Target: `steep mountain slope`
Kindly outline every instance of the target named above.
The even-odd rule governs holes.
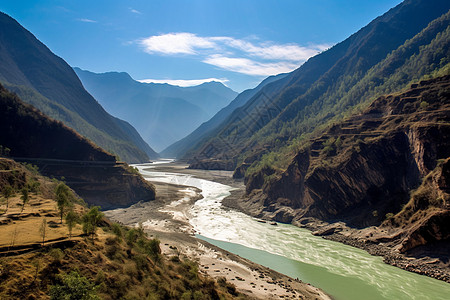
[[[134,172],[124,163],[116,163],[116,158],[90,142],[60,122],[49,118],[30,105],[24,103],[16,96],[9,92],[0,85],[0,145],[4,148],[10,148],[9,154],[17,160],[28,162],[38,166],[42,174],[59,178],[64,178],[68,185],[73,189],[90,204],[99,205],[106,209],[127,206],[140,201],[147,201],[155,199],[155,191],[154,187]]]
[[[136,145],[144,142],[135,134],[131,138],[125,131],[130,131],[129,126],[112,118],[84,88],[78,78],[69,65],[63,60],[55,55],[29,32],[13,19],[1,12],[0,14],[0,81],[9,88],[12,89],[26,101],[30,103],[48,115],[64,122],[69,126],[107,150],[116,153],[123,159],[130,162],[140,162],[148,160],[148,155],[155,155],[151,151],[147,154]]]
[[[189,157],[190,154],[189,149],[196,149],[201,142],[206,139],[209,138],[215,134],[216,130],[227,117],[232,114],[234,110],[242,106],[247,103],[247,101],[266,85],[270,83],[284,78],[287,74],[280,74],[275,76],[271,76],[262,81],[258,86],[253,89],[246,90],[241,93],[228,105],[222,109],[209,120],[201,125],[190,134],[184,138],[176,142],[165,149],[160,153],[164,157],[174,157],[178,158]]]
[[[226,105],[238,94],[218,82],[206,83],[192,87],[179,87],[166,84],[142,83],[134,80],[126,73],[111,72],[98,74],[74,68],[86,89],[103,105],[108,112],[130,122],[140,133],[157,151],[162,150],[172,143],[184,137]]]
[[[381,223],[387,216],[395,214],[403,210],[393,221],[399,228],[408,223],[423,224],[422,212],[430,207],[438,208],[445,215],[440,222],[449,218],[448,195],[439,194],[439,189],[426,192],[433,183],[428,183],[417,192],[412,194],[413,201],[408,204],[410,192],[419,186],[422,179],[432,172],[441,174],[443,179],[436,179],[443,192],[447,193],[446,178],[448,163],[444,161],[450,157],[450,75],[412,85],[411,89],[399,94],[384,96],[377,99],[362,113],[332,126],[319,137],[308,140],[285,171],[278,175],[273,169],[267,168],[247,178],[247,189],[249,196],[243,200],[242,206],[258,216],[286,222],[293,222],[306,217],[313,217],[330,222],[343,221],[353,226],[362,227]],[[429,233],[436,238],[445,227],[444,223],[435,223],[435,233]],[[447,231],[443,238],[450,237]]]
[[[420,46],[430,45],[436,48],[440,47],[428,39],[419,39],[411,50],[404,53],[403,60],[391,65],[391,71],[399,70],[399,76],[402,80],[383,86],[389,73],[384,73],[385,77],[377,77],[370,73],[374,67],[386,60],[389,54],[403,45],[408,39],[412,39],[432,21],[448,11],[450,4],[446,1],[407,0],[375,20],[347,39],[328,50],[308,60],[305,64],[282,80],[268,85],[258,93],[244,106],[234,112],[222,125],[220,134],[208,140],[198,149],[192,162],[193,166],[209,168],[211,164],[217,164],[221,161],[221,165],[232,169],[239,163],[246,161],[252,163],[256,161],[254,171],[263,168],[263,161],[270,161],[280,168],[285,168],[303,139],[317,127],[333,120],[339,120],[350,113],[353,108],[362,101],[366,101],[380,93],[394,91],[405,86],[411,81],[441,68],[445,65],[446,50],[436,52],[437,56],[429,56],[430,60],[421,64],[429,67],[416,71],[401,68],[423,50]],[[364,79],[368,81],[359,95],[349,94],[356,91],[355,85]],[[437,30],[443,34],[446,30],[446,17]],[[441,36],[429,34],[433,39]],[[216,153],[207,149],[217,149]],[[382,85],[384,89],[376,89]],[[351,95],[350,99],[343,99]]]

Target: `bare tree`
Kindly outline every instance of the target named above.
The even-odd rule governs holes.
[[[77,223],[79,219],[78,215],[72,210],[70,210],[67,214],[65,218],[67,227],[68,227],[69,233],[69,239],[71,238],[73,229]]]
[[[45,242],[46,233],[47,225],[47,221],[45,217],[42,221],[39,231],[41,235],[42,239],[42,246],[44,246]]]
[[[24,208],[26,204],[27,202],[28,204],[29,198],[29,193],[27,188],[25,187],[21,189],[22,196],[21,197],[23,203],[21,212],[23,212]]]
[[[6,199],[6,210],[8,209],[9,205],[9,199],[12,195],[13,197],[14,192],[13,188],[9,185],[6,185],[3,190],[3,195]]]
[[[63,183],[60,183],[56,188],[55,192],[58,209],[60,213],[60,217],[61,223],[62,225],[62,222],[64,214],[68,207],[70,207],[71,201],[70,202],[71,193],[69,187]]]

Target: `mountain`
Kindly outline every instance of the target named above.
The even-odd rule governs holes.
[[[155,188],[131,169],[125,163],[117,163],[115,157],[92,143],[59,121],[54,120],[46,116],[32,106],[21,101],[16,95],[12,94],[0,85],[0,141],[1,149],[9,148],[8,154],[16,160],[31,163],[38,166],[43,175],[59,178],[64,178],[65,182],[91,205],[99,205],[105,209],[129,206],[140,201],[147,201],[155,199]]]
[[[309,139],[298,152],[285,171],[278,175],[270,167],[247,178],[247,191],[255,196],[248,200],[260,199],[266,213],[289,222],[289,213],[282,214],[283,208],[290,207],[296,211],[292,218],[313,217],[328,221],[339,219],[356,226],[367,226],[382,223],[386,214],[401,211],[401,205],[407,203],[410,197],[410,191],[418,187],[422,179],[436,168],[439,160],[450,157],[450,75],[435,79],[422,81],[404,92],[380,97],[373,102],[361,113],[333,125],[317,137]],[[260,189],[264,190],[262,197]]]
[[[145,144],[136,132],[127,124],[114,118],[105,111],[100,105],[84,88],[73,70],[65,61],[54,54],[43,44],[17,22],[5,14],[0,12],[0,82],[9,89],[20,95],[23,100],[31,104],[46,114],[63,122],[105,149],[120,156],[124,160],[130,162],[141,162],[148,161],[149,157],[156,158],[156,153],[147,147],[143,149],[136,146]]]
[[[158,152],[174,142],[186,136],[202,123],[210,118],[218,111],[227,105],[236,97],[237,93],[217,82],[210,82],[191,87],[180,87],[167,84],[143,83],[133,80],[129,74],[125,73],[111,72],[99,74],[75,68],[74,69],[84,86],[101,104],[108,112],[130,122],[136,128],[146,141],[150,143]]]
[[[329,123],[341,120],[355,111],[364,107],[379,95],[399,90],[407,86],[410,82],[432,74],[444,68],[448,62],[448,43],[447,32],[448,18],[443,15],[450,9],[450,3],[446,1],[407,0],[371,22],[366,26],[342,42],[314,57],[284,78],[267,85],[221,124],[217,134],[204,142],[196,149],[190,163],[193,168],[220,168],[233,169],[243,163],[249,167],[247,173],[259,172],[267,163],[277,169],[284,170],[295,155],[295,151],[314,130],[321,130]],[[442,16],[442,18],[429,25],[429,23]]]
[[[280,74],[275,76],[271,76],[262,81],[258,86],[253,89],[246,90],[241,93],[228,105],[215,114],[211,119],[201,125],[187,136],[171,145],[162,151],[161,154],[164,157],[184,158],[185,156],[189,156],[189,149],[195,149],[198,145],[198,144],[209,137],[214,136],[216,130],[225,119],[232,114],[235,109],[242,106],[247,103],[247,101],[266,85],[272,82],[280,79],[286,76],[286,74]]]
[[[450,219],[450,102],[450,75],[413,84],[404,92],[378,97],[361,113],[331,126],[320,135],[305,142],[285,171],[279,174],[268,167],[246,179],[248,195],[240,203],[241,208],[254,216],[286,222],[298,223],[311,217],[328,222],[343,222],[353,227],[361,228],[381,224],[381,228],[370,242],[376,244],[389,242],[391,247],[404,252],[421,245],[432,245],[450,238],[448,226]],[[382,230],[388,230],[389,234],[383,234]]]

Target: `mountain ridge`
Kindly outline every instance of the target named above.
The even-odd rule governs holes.
[[[187,136],[169,146],[161,152],[161,156],[168,157],[185,158],[185,156],[189,155],[189,150],[196,147],[201,141],[214,134],[214,130],[236,109],[242,106],[257,92],[266,85],[274,81],[284,78],[287,74],[280,74],[278,75],[271,76],[265,79],[256,87],[252,89],[248,89],[240,93],[230,104],[223,108],[210,119],[202,124]]]
[[[41,104],[39,108],[46,114],[61,120],[77,131],[84,127],[85,132],[81,133],[90,138],[98,144],[120,155],[122,159],[133,162],[141,162],[148,161],[148,155],[136,146],[135,141],[126,134],[122,128],[123,123],[117,123],[82,86],[81,82],[72,69],[63,59],[53,54],[49,48],[38,40],[34,35],[23,27],[15,20],[4,13],[0,13],[1,28],[0,33],[0,81],[5,84],[15,86],[15,92],[21,95],[25,101],[31,101],[33,97],[41,100],[45,97],[51,105]],[[59,105],[80,117],[77,123],[72,123],[73,118],[63,119],[61,115],[51,108],[55,105]],[[41,96],[24,97],[25,93],[30,95],[30,91],[23,91],[24,87],[32,90]],[[92,133],[88,126],[95,128],[98,132]]]
[[[207,83],[190,87],[182,87],[157,83],[144,83],[134,80],[129,74],[122,72],[93,73],[79,68],[74,68],[84,85],[105,108],[111,113],[130,122],[138,130],[145,140],[150,141],[156,150],[163,150],[166,146],[187,135],[204,121],[206,121],[221,108],[226,105],[235,97],[237,93],[217,82]]]
[[[416,35],[432,21],[448,11],[450,4],[445,1],[430,2],[417,0],[415,1],[405,1],[374,20],[344,41],[313,57],[281,81],[270,84],[253,97],[248,103],[236,111],[223,125],[218,135],[206,141],[196,149],[195,155],[189,162],[193,168],[219,168],[233,169],[244,161],[259,161],[263,158],[274,161],[278,168],[285,168],[291,158],[291,154],[301,143],[305,136],[332,119],[339,119],[351,113],[355,105],[359,104],[357,99],[352,104],[339,101],[355,84],[362,80],[369,70],[404,43]],[[394,86],[383,91],[387,93],[396,90]],[[371,92],[377,84],[375,83],[368,86]],[[260,161],[255,169],[260,169],[264,166]],[[416,73],[408,80],[413,80]],[[406,86],[409,81],[401,84]]]
[[[110,209],[129,206],[140,201],[149,201],[155,199],[155,187],[138,175],[124,163],[116,163],[116,158],[59,121],[49,118],[40,111],[29,104],[24,103],[20,98],[8,91],[0,84],[0,128],[2,133],[0,137],[0,146],[10,149],[9,155],[16,160],[30,163],[37,166],[43,175],[50,176],[62,179],[91,205],[99,205],[106,209]]]

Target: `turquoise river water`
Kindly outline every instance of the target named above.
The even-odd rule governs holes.
[[[197,201],[192,207],[189,213],[191,224],[197,233],[197,237],[228,251],[289,276],[296,278],[320,288],[337,300],[415,299],[420,300],[450,300],[450,284],[424,276],[409,272],[383,263],[381,257],[372,256],[362,250],[314,236],[308,230],[285,224],[272,225],[258,222],[253,218],[237,211],[226,209],[221,205],[221,201],[230,194],[232,187],[222,184],[197,178],[190,175],[175,173],[155,172],[150,169],[148,165],[136,165],[142,174],[153,181],[163,182],[196,187],[202,190],[203,199]]]

